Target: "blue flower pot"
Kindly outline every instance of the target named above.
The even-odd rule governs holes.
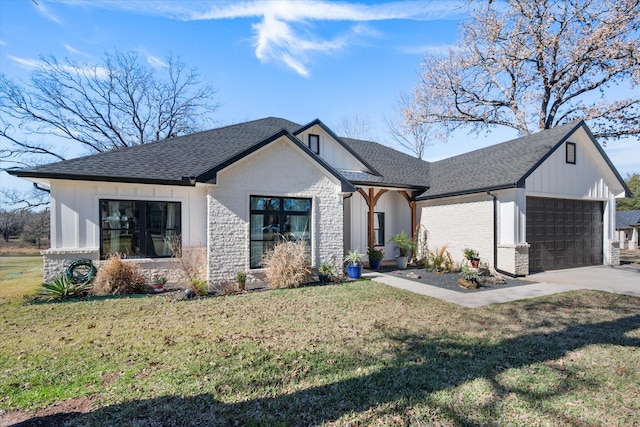
[[[362,266],[360,265],[348,265],[347,268],[348,277],[351,279],[359,279],[361,278],[362,270]]]
[[[381,260],[369,260],[370,269],[375,270],[379,269],[381,264]]]

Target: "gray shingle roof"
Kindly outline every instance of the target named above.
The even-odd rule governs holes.
[[[49,164],[10,172],[16,175],[26,177],[37,177],[124,182],[137,182],[167,184],[189,184],[188,177],[202,177],[208,180],[212,174],[206,173],[223,165],[282,130],[294,134],[303,129],[301,125],[284,119],[271,117],[201,132],[161,141]],[[342,171],[338,171],[345,179],[355,182],[374,182],[380,185],[400,185],[415,186],[414,180],[417,176],[421,182],[426,180],[428,167],[427,163],[374,142],[343,139],[344,145],[378,172],[384,171],[380,175]],[[323,162],[324,166],[331,168]]]
[[[111,181],[122,182],[148,182],[168,184],[175,184],[183,182],[183,177],[197,176],[206,171],[246,150],[284,128],[290,131],[299,129],[300,125],[284,119],[270,117],[262,119],[191,134],[171,139],[117,150],[11,172],[19,176],[24,176]]]
[[[419,188],[425,188],[428,186],[429,170],[429,163],[375,142],[348,138],[340,138],[351,150],[359,155],[381,174],[381,179],[378,180],[373,176],[366,177],[353,175],[341,171],[345,177],[355,183],[379,183],[390,186],[401,186]]]
[[[450,195],[465,194],[520,186],[524,185],[524,179],[551,153],[553,148],[568,138],[583,122],[560,126],[534,134],[473,151],[460,155],[431,163],[430,168],[429,189],[419,196],[420,199],[443,197]]]
[[[141,145],[26,169],[8,171],[16,176],[68,179],[191,185],[188,177],[198,177],[199,182],[213,182],[217,171],[260,146],[280,132],[284,132],[312,156],[316,156],[292,136],[317,123],[334,136],[333,132],[317,119],[305,126],[280,118],[270,117],[192,134],[158,142]],[[353,187],[349,182],[358,185],[374,184],[380,186],[412,188],[418,190],[428,189],[418,198],[426,199],[522,186],[526,177],[558,146],[580,127],[585,125],[581,122],[566,125],[436,162],[429,163],[375,142],[349,138],[338,138],[345,148],[371,169],[372,174],[359,171],[336,170],[319,158],[315,158],[319,163],[342,181],[344,192]],[[620,180],[624,184],[602,150],[597,146]]]
[[[630,210],[626,211],[616,211],[616,229],[629,228],[633,225],[637,225],[640,224],[640,210]]]

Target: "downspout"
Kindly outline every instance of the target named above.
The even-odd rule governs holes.
[[[502,270],[498,268],[498,250],[497,246],[498,240],[498,226],[497,197],[488,190],[487,193],[493,200],[493,246],[494,264],[493,269],[497,272],[504,275],[515,278],[517,275]]]

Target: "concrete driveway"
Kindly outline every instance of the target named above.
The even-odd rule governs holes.
[[[614,267],[604,266],[598,266],[559,270],[537,273],[527,276],[527,279],[542,283],[566,285],[579,289],[589,289],[598,290],[640,297],[640,264],[627,264]]]
[[[600,266],[551,271],[528,275],[526,279],[532,281],[531,285],[526,285],[502,289],[463,294],[458,292],[425,285],[399,277],[377,272],[367,272],[362,275],[382,283],[424,295],[426,295],[467,307],[479,307],[487,305],[543,296],[563,292],[581,289],[592,289],[640,297],[640,264],[629,264],[616,267]]]

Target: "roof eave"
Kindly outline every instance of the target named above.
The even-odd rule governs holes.
[[[92,175],[62,174],[35,172],[14,170],[12,171],[8,171],[11,175],[22,178],[35,178],[48,179],[67,180],[80,181],[103,182],[128,183],[143,184],[156,184],[163,185],[186,186],[195,186],[195,182],[189,177],[184,177],[179,180],[142,178],[130,177],[119,177]]]
[[[522,188],[522,186],[517,183],[513,183],[511,184],[506,184],[474,189],[457,191],[445,193],[430,195],[423,195],[416,197],[416,201],[428,200],[460,196],[483,193],[494,191],[516,188]]]

